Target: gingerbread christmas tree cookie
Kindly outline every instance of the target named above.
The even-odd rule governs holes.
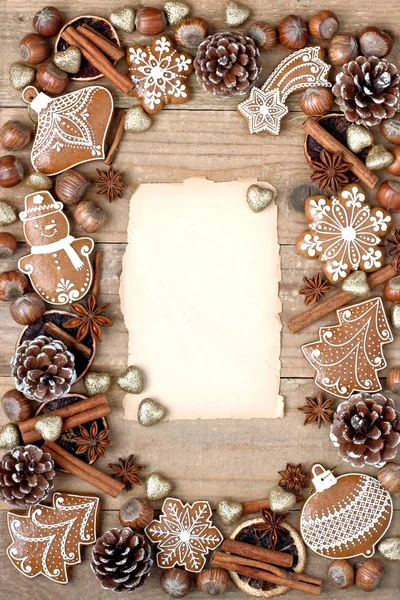
[[[305,205],[305,215],[310,222],[308,230],[302,233],[297,242],[297,251],[302,255],[308,258],[320,260],[325,274],[331,282],[336,283],[345,279],[350,272],[360,269],[367,272],[375,271],[383,266],[383,252],[377,247],[381,242],[381,238],[385,236],[390,228],[392,220],[390,214],[385,210],[379,207],[372,208],[366,201],[365,195],[360,185],[350,184],[342,189],[338,194],[330,199],[326,196],[318,195],[307,198]]]

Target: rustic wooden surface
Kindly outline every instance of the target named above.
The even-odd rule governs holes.
[[[297,255],[293,244],[306,225],[302,207],[310,189],[309,172],[302,150],[303,134],[300,126],[304,117],[294,96],[289,103],[291,111],[284,121],[282,134],[276,138],[265,135],[249,136],[244,121],[235,113],[236,99],[222,100],[204,93],[191,77],[192,100],[187,104],[169,107],[154,118],[151,129],[142,134],[124,136],[115,166],[124,172],[128,186],[123,199],[111,205],[101,202],[108,215],[108,223],[94,238],[104,253],[104,266],[100,300],[110,302],[114,328],[105,331],[104,340],[95,362],[95,369],[118,375],[127,365],[127,336],[119,306],[118,289],[122,255],[125,247],[128,198],[140,182],[177,182],[198,174],[220,182],[241,177],[256,177],[270,181],[278,190],[279,227],[282,261],[282,280],[280,291],[283,303],[282,362],[281,392],[285,398],[285,417],[279,420],[162,422],[153,428],[146,429],[123,419],[122,394],[114,384],[109,396],[112,412],[110,423],[113,446],[98,466],[106,470],[107,464],[133,452],[139,461],[146,464],[146,473],[160,472],[174,483],[174,494],[185,500],[208,499],[214,507],[221,497],[242,500],[264,498],[277,480],[277,471],[290,462],[302,462],[306,468],[316,460],[330,467],[338,463],[337,473],[349,471],[330,444],[327,428],[303,427],[302,416],[297,410],[306,396],[317,392],[312,380],[313,371],[299,352],[301,344],[315,339],[319,323],[296,335],[289,334],[285,322],[304,308],[298,292],[303,274],[312,275],[318,266]],[[262,19],[276,23],[288,13],[298,13],[306,18],[324,7],[335,10],[340,18],[342,32],[359,32],[364,25],[375,24],[390,30],[399,25],[400,9],[397,0],[359,3],[355,0],[282,0],[278,3],[248,0],[254,20]],[[83,549],[84,562],[70,571],[69,586],[56,586],[42,576],[32,581],[15,572],[4,551],[9,539],[5,524],[6,505],[2,505],[0,522],[2,599],[50,598],[56,593],[59,598],[97,600],[112,597],[98,586],[89,570],[90,548]],[[31,30],[32,15],[43,5],[37,0],[3,0],[0,27],[2,43],[0,78],[1,123],[11,118],[28,121],[27,113],[18,91],[12,89],[8,81],[8,67],[12,61],[19,60],[18,41]],[[0,394],[13,386],[8,366],[20,328],[9,317],[7,305],[1,307]],[[101,3],[52,0],[52,5],[59,6],[66,19],[82,13],[108,16],[112,7],[124,4],[105,0]],[[202,0],[192,3],[193,13],[208,19],[215,30],[223,30],[223,1]],[[142,491],[136,489],[115,500],[103,496],[101,531],[118,524],[118,508],[125,499]],[[374,592],[374,599],[391,600],[398,597],[399,569],[386,562],[387,575],[382,586]],[[94,493],[94,489],[67,475],[59,475],[56,482],[59,490]],[[321,597],[360,599],[365,595],[354,586],[342,593],[325,582]],[[21,242],[15,256],[1,265],[1,271],[15,268],[17,260],[25,252],[21,223],[8,228]],[[307,573],[324,577],[329,562],[309,551]],[[20,211],[27,188],[22,185],[9,190],[0,189],[0,199],[9,199]],[[140,598],[158,600],[164,597],[158,586],[158,573],[156,569]],[[281,49],[264,54],[263,82],[286,52]],[[395,364],[399,345],[398,339],[385,350],[389,365]],[[396,512],[390,533],[400,535],[399,502],[395,498]],[[129,106],[134,102],[112,89],[118,108]],[[137,33],[120,35],[123,43],[147,41]],[[18,153],[27,173],[31,172],[28,150]],[[96,164],[90,163],[80,168],[93,177]],[[239,598],[239,592],[232,585],[226,598]],[[293,509],[290,520],[298,525],[299,512]],[[302,593],[291,591],[287,598],[300,600]],[[398,42],[391,57],[395,61],[400,58]],[[95,190],[91,189],[87,197],[95,200]],[[153,0],[150,4],[162,6],[161,0]],[[200,598],[200,593],[193,592],[191,598]]]

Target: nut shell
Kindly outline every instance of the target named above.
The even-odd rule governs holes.
[[[225,593],[229,586],[229,575],[227,571],[221,568],[209,568],[203,570],[197,577],[197,586],[200,591],[211,596],[219,596]]]
[[[302,111],[306,114],[312,116],[320,116],[326,114],[332,107],[334,103],[334,97],[332,93],[328,88],[322,87],[312,87],[307,89],[300,95],[299,104]]]
[[[392,175],[396,176],[400,176],[400,145],[398,145],[391,151],[393,155],[394,159],[394,160],[390,165],[386,167],[386,171]]]
[[[339,28],[339,20],[337,16],[334,12],[327,10],[322,10],[315,15],[309,20],[308,25],[309,31],[311,36],[316,39],[321,40],[330,40],[334,36],[335,36]]]
[[[379,205],[386,209],[391,210],[400,210],[400,182],[395,180],[385,180],[379,187],[376,195],[376,199]]]
[[[0,158],[0,186],[6,188],[13,187],[17,185],[22,181],[24,173],[22,165],[16,157],[12,155],[6,155]]]
[[[295,50],[300,49],[305,47],[307,43],[309,35],[308,29],[306,21],[299,16],[291,14],[284,18],[278,25],[278,35],[280,43],[287,48]]]
[[[392,143],[396,145],[400,145],[400,114],[396,114],[391,118],[382,120],[380,126],[380,131],[382,135],[386,138]]]
[[[278,42],[278,38],[276,29],[268,23],[263,21],[259,21],[252,24],[248,31],[248,34],[256,43],[261,50],[268,50],[276,46]]]
[[[355,574],[354,567],[346,559],[342,559],[332,561],[330,564],[327,575],[330,582],[338,588],[345,589],[351,586],[354,582],[355,578]]]
[[[357,586],[361,589],[365,591],[370,592],[376,589],[379,585],[385,573],[385,570],[381,562],[376,559],[372,558],[364,561],[361,565],[356,568],[356,577],[355,582]]]
[[[191,49],[196,49],[204,40],[207,37],[209,25],[206,20],[198,17],[190,17],[179,22],[174,31],[174,36],[177,43],[180,46]]]
[[[35,293],[29,293],[15,300],[10,306],[10,314],[14,321],[23,326],[30,325],[35,323],[42,318],[46,310],[45,304],[42,298]]]
[[[77,205],[84,197],[91,183],[85,174],[75,169],[71,169],[62,173],[56,177],[55,188],[55,192],[60,201],[67,205]]]
[[[393,43],[391,36],[377,27],[373,26],[369,26],[364,28],[360,34],[358,39],[361,53],[366,57],[375,56],[379,58],[382,58],[388,55],[392,51]]]
[[[162,590],[172,598],[183,598],[190,592],[192,585],[191,576],[187,571],[177,568],[172,568],[164,571],[161,576],[160,581],[160,586]]]
[[[2,147],[7,150],[21,150],[29,144],[32,134],[32,128],[17,120],[8,120],[2,127],[0,131],[0,142]]]
[[[0,232],[0,260],[9,257],[13,255],[17,248],[17,241],[15,237],[11,234],[7,232]]]
[[[52,37],[56,35],[61,28],[63,21],[62,17],[60,13],[57,8],[50,6],[44,7],[35,14],[33,18],[33,26],[36,32],[41,35],[45,37]]]
[[[147,35],[157,35],[163,32],[167,25],[166,17],[164,11],[153,7],[142,7],[137,12],[135,22],[136,29],[140,34]]]
[[[148,503],[141,499],[131,498],[122,505],[119,512],[119,519],[122,526],[137,530],[138,529],[143,529],[154,519],[154,510]]]
[[[400,493],[400,465],[390,462],[387,463],[377,471],[377,477],[382,486],[386,489],[391,493]],[[396,380],[400,372],[400,368],[396,367],[397,372],[396,375]],[[392,369],[389,374],[390,375]]]
[[[328,50],[328,57],[332,65],[341,66],[355,59],[358,55],[358,47],[357,40],[352,36],[344,34],[340,34],[335,36],[331,41]]]
[[[32,403],[19,391],[15,389],[11,389],[4,394],[1,401],[3,410],[6,416],[10,421],[15,423],[24,421],[31,417],[34,411]]]
[[[54,63],[49,61],[41,64],[37,71],[36,76],[37,82],[44,91],[53,94],[61,94],[67,88],[69,81],[68,74],[54,65]]]
[[[6,271],[0,274],[0,301],[7,302],[12,302],[21,296],[26,292],[28,285],[28,280],[26,276],[19,271],[13,270],[9,270],[11,271]]]
[[[77,224],[85,231],[89,233],[93,233],[99,230],[106,222],[106,213],[92,201],[83,201],[75,207],[74,217]]]
[[[385,283],[383,293],[386,299],[390,302],[400,302],[400,276],[395,276]]]
[[[30,33],[23,38],[20,43],[19,46],[20,53],[25,62],[31,65],[41,63],[49,57],[51,50],[48,41],[40,35],[36,33]]]

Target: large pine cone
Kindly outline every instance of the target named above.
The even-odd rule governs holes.
[[[396,411],[393,400],[380,394],[364,394],[352,394],[348,400],[341,403],[338,407],[333,419],[330,432],[330,437],[334,445],[338,450],[339,456],[354,467],[362,467],[367,464],[379,467],[395,457],[397,452],[397,447],[400,442],[400,413]]]
[[[194,63],[197,79],[207,92],[222,96],[229,96],[246,93],[256,82],[261,72],[262,65],[259,50],[254,41],[240,32],[229,32],[225,33],[217,33],[206,38],[199,46]]]
[[[399,100],[400,77],[396,66],[383,59],[372,57],[367,58],[360,56],[354,60],[344,65],[342,71],[336,76],[336,83],[333,87],[333,92],[339,105],[349,121],[370,126],[378,125],[383,119],[394,117]]]
[[[14,356],[11,361],[12,374],[15,381],[16,388],[28,398],[40,402],[48,402],[67,394],[76,378],[74,355],[69,351],[63,342],[41,335],[32,340],[26,340],[18,347]]]
[[[96,576],[100,580],[102,587],[118,592],[129,592],[141,589],[144,585],[153,564],[150,545],[144,536],[127,527],[117,529],[112,529],[108,531],[96,541],[93,551],[91,567]]]
[[[5,453],[0,464],[0,500],[5,501],[14,506],[25,508],[38,503],[46,497],[53,488],[53,482],[55,475],[54,463],[49,453],[45,453],[39,448],[33,445],[18,446]]]

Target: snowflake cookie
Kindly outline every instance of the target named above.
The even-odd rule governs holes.
[[[135,84],[133,93],[140,101],[145,111],[151,114],[158,113],[167,103],[179,104],[187,102],[190,96],[189,88],[185,78],[193,72],[193,60],[188,54],[177,52],[172,41],[168,36],[162,34],[155,38],[150,46],[133,45],[127,48],[127,61],[129,68],[129,75]]]
[[[309,229],[302,233],[297,242],[297,251],[303,256],[313,259],[318,258],[322,263],[324,273],[331,282],[337,283],[345,279],[351,271],[362,270],[368,272],[375,271],[383,266],[384,259],[382,251],[377,247],[390,228],[392,220],[390,214],[385,210],[379,207],[372,208],[365,200],[365,195],[360,185],[350,184],[342,189],[338,194],[330,199],[322,195],[317,195],[307,198],[305,205],[305,215],[310,222]]]
[[[166,569],[179,565],[191,572],[199,572],[204,568],[207,553],[211,550],[215,550],[223,541],[223,537],[219,530],[213,526],[211,521],[212,513],[209,503],[205,501],[198,501],[191,504],[183,504],[179,499],[167,498],[164,502],[159,522],[155,519],[145,528],[145,532],[149,539],[158,546],[157,561],[158,567]]]

